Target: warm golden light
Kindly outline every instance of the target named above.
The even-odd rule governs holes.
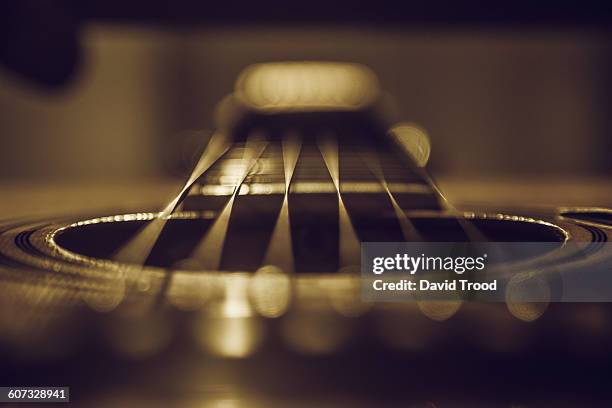
[[[548,302],[522,302],[514,303],[508,302],[507,305],[508,309],[512,315],[521,320],[527,322],[531,322],[536,320],[542,316],[548,307]]]
[[[204,306],[211,296],[213,291],[214,285],[213,279],[206,274],[199,274],[192,272],[185,272],[176,271],[172,275],[167,294],[167,298],[168,302],[178,309],[188,311],[199,310]]]
[[[250,282],[250,295],[253,306],[260,315],[270,318],[275,318],[284,314],[289,305],[291,297],[291,282],[289,277],[280,269],[274,266],[264,266],[256,272]]]
[[[418,301],[417,303],[418,307],[423,314],[429,318],[436,321],[444,321],[449,319],[458,312],[463,302],[459,300],[450,300],[448,301]]]
[[[215,307],[210,308],[209,312],[217,316],[229,318],[236,318],[249,317],[253,315],[252,309],[249,300],[248,295],[250,279],[250,276],[241,274],[236,274],[223,280],[224,288],[224,297],[221,303]]]
[[[215,355],[230,358],[242,358],[251,355],[259,346],[263,338],[264,330],[261,320],[253,314],[248,295],[250,279],[249,275],[237,274],[221,280],[224,287],[224,292],[221,299],[211,304],[208,308],[203,310],[199,318],[195,321],[194,332],[196,339],[204,349]]]
[[[203,348],[210,353],[220,357],[231,358],[243,358],[247,357],[255,352],[262,342],[264,333],[261,321],[253,317],[211,318],[207,316],[203,316],[200,320],[196,322],[195,333],[196,339]]]
[[[377,182],[358,182],[344,181],[342,184],[342,193],[386,193],[388,188],[392,194],[410,193],[425,194],[433,192],[428,186],[417,183],[386,183],[386,187]],[[284,183],[252,183],[248,184],[243,184],[240,188],[238,195],[259,195],[284,194],[286,186]],[[335,193],[336,189],[332,182],[317,182],[299,181],[291,184],[291,193],[299,194],[320,193]],[[230,183],[229,185],[204,185],[199,188],[199,192],[203,195],[208,196],[228,196],[232,194],[235,189]]]
[[[547,309],[551,298],[550,288],[547,282],[535,272],[521,273],[512,277],[508,283],[506,289],[506,304],[511,314],[517,318],[524,321],[529,322],[537,320]],[[530,302],[529,299],[537,299],[539,302]]]
[[[319,62],[285,62],[252,65],[243,71],[236,84],[235,93],[238,99],[251,108],[263,111],[311,111],[334,110],[352,110],[361,109],[369,105],[378,97],[379,91],[376,76],[367,68],[358,64]]]
[[[418,167],[424,167],[427,163],[429,159],[431,148],[429,138],[423,129],[411,123],[400,123],[391,128],[389,132],[391,136],[413,160]]]

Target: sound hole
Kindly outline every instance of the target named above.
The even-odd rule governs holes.
[[[338,247],[339,237],[338,218],[337,213],[315,217],[303,216],[291,216],[291,238],[296,272],[304,273],[313,272],[334,273],[338,268]],[[56,236],[56,244],[72,252],[94,258],[108,259],[145,225],[145,221],[115,221],[68,228]],[[265,251],[272,232],[269,220],[261,217],[251,217],[244,219],[231,219],[220,268],[227,271],[253,271],[262,266]],[[195,218],[191,219],[171,219],[167,223],[145,265],[169,268],[188,264],[197,270],[197,263],[185,262],[212,224],[212,219]],[[555,242],[561,244],[565,238],[557,228],[544,224],[530,222],[490,219],[469,220],[480,230],[484,239],[497,242]],[[442,216],[410,218],[424,240],[438,242],[456,242],[469,241],[458,219]],[[396,219],[392,216],[356,217],[353,221],[360,242],[403,241],[402,235]],[[248,230],[259,239],[239,240]],[[528,257],[544,255],[537,250]]]

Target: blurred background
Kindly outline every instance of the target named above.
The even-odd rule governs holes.
[[[483,177],[532,174],[543,176],[608,176],[612,170],[609,108],[612,97],[612,53],[606,13],[587,3],[580,8],[544,13],[523,3],[492,9],[468,2],[461,8],[439,0],[431,5],[399,8],[350,8],[350,4],[326,5],[319,1],[295,10],[273,1],[269,9],[233,4],[206,6],[181,1],[169,11],[156,2],[139,7],[97,2],[86,8],[66,2],[25,2],[21,5],[5,5],[1,51],[3,67],[0,71],[0,181],[90,181],[135,180],[185,175],[214,126],[212,121],[214,105],[231,90],[239,70],[252,63],[281,60],[322,60],[363,62],[380,76],[382,87],[396,98],[402,118],[417,123],[427,129],[433,142],[432,173],[460,177]]]

